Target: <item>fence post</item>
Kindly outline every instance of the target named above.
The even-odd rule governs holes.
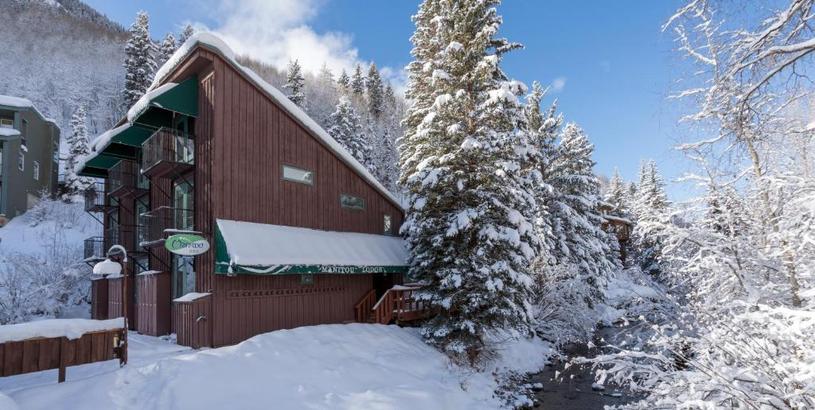
[[[65,382],[66,378],[67,356],[67,337],[60,337],[59,359],[58,382],[59,383]]]

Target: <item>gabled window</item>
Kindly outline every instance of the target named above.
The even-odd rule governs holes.
[[[282,174],[282,178],[285,180],[309,185],[313,185],[314,181],[314,175],[313,171],[298,168],[286,165],[283,165]]]
[[[365,202],[363,198],[345,194],[340,195],[340,201],[341,207],[346,208],[360,210],[365,210]]]

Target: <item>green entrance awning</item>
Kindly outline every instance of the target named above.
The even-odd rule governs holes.
[[[407,261],[408,255],[404,241],[400,238],[391,236],[350,232],[327,231],[296,227],[217,219],[215,234],[215,273],[231,275],[238,274],[266,275],[303,274],[350,274],[405,273],[408,267]]]
[[[167,83],[150,91],[140,98],[128,112],[127,117],[131,124],[154,129],[171,125],[174,114],[179,114],[191,117],[198,117],[198,84],[197,77],[193,76],[179,83]]]

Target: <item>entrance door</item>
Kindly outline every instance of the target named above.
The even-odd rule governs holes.
[[[394,277],[395,275],[385,273],[373,274],[373,285],[376,292],[376,297],[378,301],[385,293],[389,289],[395,285]]]

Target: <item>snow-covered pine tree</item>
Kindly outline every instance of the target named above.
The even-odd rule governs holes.
[[[337,83],[340,87],[340,88],[343,92],[347,92],[349,91],[351,82],[350,83],[350,78],[345,70],[343,69],[337,79]]]
[[[78,192],[90,187],[93,182],[90,178],[77,176],[76,167],[80,160],[90,154],[89,139],[86,124],[87,117],[85,107],[80,105],[73,114],[71,120],[71,133],[67,140],[68,144],[68,153],[65,165],[65,184],[70,192]]]
[[[195,35],[195,30],[192,25],[188,24],[186,24],[179,37],[178,42],[179,45],[184,44],[194,33]]]
[[[176,40],[172,32],[167,34],[162,41],[158,49],[158,54],[156,58],[157,66],[161,66],[170,59],[170,58],[175,52],[177,48]]]
[[[613,206],[616,212],[621,215],[628,215],[630,211],[629,207],[630,197],[629,189],[623,180],[616,167],[614,173],[608,185],[605,196],[603,200]]]
[[[358,115],[347,97],[341,96],[334,112],[329,118],[329,125],[327,132],[372,173],[376,170],[372,161],[370,145],[364,132]]]
[[[137,15],[136,20],[130,28],[130,38],[127,43],[125,50],[125,59],[124,63],[125,73],[124,104],[126,109],[130,107],[144,94],[151,84],[156,67],[153,55],[154,44],[150,38],[149,29],[149,17],[146,12],[140,11]]]
[[[297,59],[289,62],[287,70],[286,82],[284,87],[288,90],[287,96],[292,102],[301,107],[305,107],[305,96],[304,92],[305,84],[305,79],[302,73],[302,70]]]
[[[363,97],[365,90],[365,79],[363,75],[361,65],[357,64],[354,71],[350,84],[350,89],[353,93],[355,95],[359,97]]]
[[[522,165],[532,149],[523,130],[523,112],[517,96],[525,90],[522,84],[509,80],[499,67],[503,54],[520,46],[495,36],[502,21],[495,8],[499,2],[495,0],[440,1],[425,0],[414,18],[417,29],[412,39],[414,60],[408,67],[410,78],[408,93],[411,104],[404,122],[406,132],[401,153],[402,181],[409,194],[407,218],[402,230],[412,251],[410,274],[428,283],[423,296],[439,311],[423,328],[424,338],[458,360],[478,364],[488,349],[488,335],[498,328],[526,332],[530,330],[530,267],[540,247],[533,223],[535,203],[532,186]]]
[[[594,149],[582,129],[574,123],[569,123],[563,129],[560,143],[557,147],[557,154],[552,163],[549,176],[549,180],[554,189],[555,199],[550,203],[549,210],[552,216],[555,241],[553,255],[559,264],[572,264],[578,267],[577,271],[591,288],[592,300],[587,301],[591,305],[602,298],[602,289],[608,276],[612,274],[619,266],[618,254],[612,251],[610,236],[600,228],[603,220],[598,211],[599,191],[599,182],[593,171],[594,162],[591,158]]]
[[[384,93],[382,80],[379,72],[375,64],[371,63],[369,67],[368,74],[365,85],[367,94],[368,111],[375,120],[379,119],[384,109]]]
[[[651,159],[641,165],[637,194],[633,207],[633,212],[636,218],[636,224],[633,230],[634,245],[638,252],[639,262],[644,272],[659,273],[660,267],[664,226],[668,223],[668,202],[662,177],[659,173],[655,162]]]
[[[396,102],[397,101],[391,84],[388,82],[385,86],[383,93],[383,101],[386,109],[391,109],[395,108]]]
[[[534,194],[538,204],[535,221],[536,228],[544,250],[541,254],[545,259],[549,259],[550,252],[554,245],[554,241],[551,216],[546,205],[553,200],[553,189],[545,177],[548,173],[547,168],[554,156],[557,133],[562,124],[562,117],[555,115],[556,109],[554,103],[549,111],[544,114],[541,110],[541,103],[546,93],[539,82],[535,81],[531,91],[527,97],[524,109],[525,123],[532,143],[536,150],[536,155],[524,165],[532,170],[537,171],[537,175],[529,175],[533,178],[537,178],[534,182],[535,190]],[[540,263],[551,263],[550,259]]]

